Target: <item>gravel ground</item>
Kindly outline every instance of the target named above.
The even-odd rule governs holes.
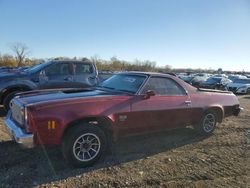
[[[212,136],[208,137],[202,137],[197,135],[190,129],[183,129],[127,138],[123,139],[116,143],[112,151],[108,152],[107,157],[99,161],[95,166],[83,169],[75,169],[66,164],[58,148],[39,148],[24,150],[14,143],[10,141],[7,135],[1,131],[2,127],[3,113],[0,112],[0,147],[0,187],[179,187],[250,187],[250,96],[239,96],[241,106],[245,109],[240,117],[232,117],[225,119],[223,123],[219,125]]]

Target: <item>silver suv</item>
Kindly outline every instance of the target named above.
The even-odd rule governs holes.
[[[87,59],[83,61],[67,60],[55,60],[36,65],[27,69],[8,73],[0,74],[0,104],[4,105],[5,110],[8,110],[10,101],[16,94],[16,93],[26,91],[38,89],[44,89],[67,88],[83,88],[96,86],[98,82],[98,72],[96,66]]]

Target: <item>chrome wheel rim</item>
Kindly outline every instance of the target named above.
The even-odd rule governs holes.
[[[89,161],[95,158],[98,154],[100,150],[101,144],[100,140],[98,136],[92,133],[86,133],[78,137],[74,143],[73,148],[73,153],[76,159],[80,161],[85,162]]]
[[[214,115],[210,113],[208,115],[207,113],[205,117],[204,118],[203,123],[203,127],[204,131],[208,133],[212,131],[214,129],[216,122],[215,115]]]

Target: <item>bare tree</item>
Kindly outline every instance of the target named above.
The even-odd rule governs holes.
[[[24,64],[24,61],[27,56],[29,52],[29,50],[27,46],[25,44],[21,43],[13,43],[15,44],[11,45],[11,50],[15,53],[16,63],[17,61],[17,66],[20,66]]]

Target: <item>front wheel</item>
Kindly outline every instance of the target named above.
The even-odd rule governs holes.
[[[203,116],[202,120],[201,121],[200,125],[196,126],[195,129],[200,133],[206,135],[212,134],[216,126],[217,122],[217,118],[216,113],[215,113],[212,111],[207,111]]]
[[[80,167],[84,167],[89,166],[93,164],[103,155],[106,150],[106,137],[103,131],[99,128],[93,125],[86,124],[84,125],[79,125],[74,128],[68,132],[66,136],[64,138],[62,146],[62,151],[64,156],[73,166]]]
[[[20,92],[21,91],[15,91],[11,92],[4,98],[3,103],[4,109],[7,113],[10,108],[10,101],[14,98],[16,94]]]

